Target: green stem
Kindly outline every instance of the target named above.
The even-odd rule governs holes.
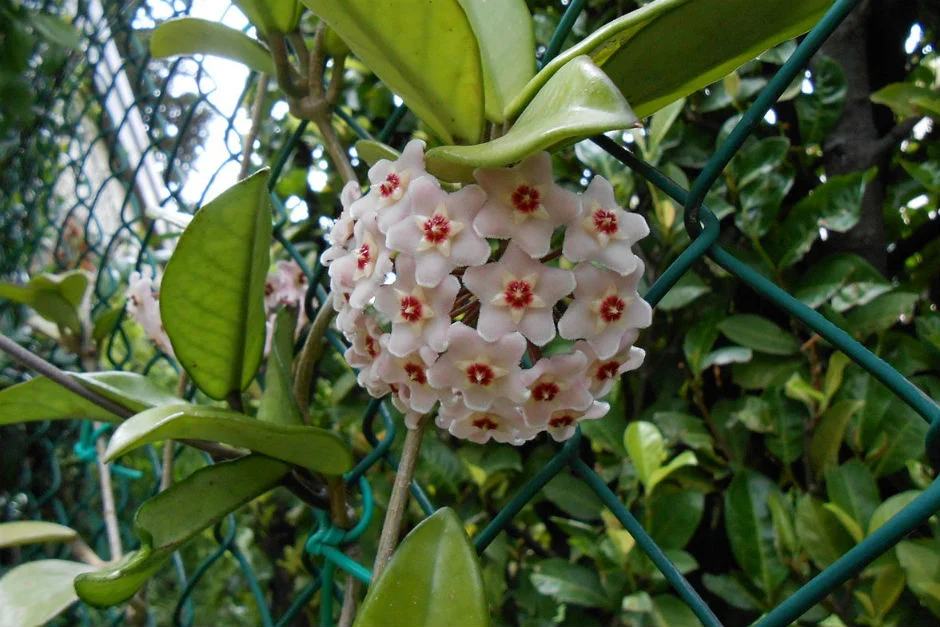
[[[320,306],[300,354],[298,360],[294,382],[293,393],[304,418],[305,422],[309,423],[308,409],[310,404],[310,395],[317,362],[323,350],[324,343],[323,339],[328,329],[335,312],[332,306],[332,292]]]

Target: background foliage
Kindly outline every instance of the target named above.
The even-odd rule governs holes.
[[[728,624],[744,624],[771,608],[869,534],[929,484],[935,475],[924,459],[925,423],[865,372],[709,261],[701,261],[658,306],[652,327],[641,337],[648,361],[613,389],[611,415],[584,425],[583,454]],[[935,307],[940,286],[940,184],[938,10],[931,2],[863,1],[728,167],[705,202],[723,222],[721,245],[863,342],[934,398],[940,398],[940,316]],[[99,269],[91,311],[97,321],[109,313],[97,356],[105,367],[151,372],[172,390],[175,364],[157,355],[134,323],[121,314],[121,286],[131,268],[165,262],[161,234],[135,202],[134,172],[125,169],[116,132],[123,122],[109,118],[93,87],[96,67],[67,37],[50,35],[42,26],[48,7],[0,4],[0,48],[0,90],[8,96],[36,86],[35,102],[4,96],[0,119],[0,222],[3,278],[22,279],[26,273],[80,267]],[[484,554],[484,580],[495,625],[694,625],[694,618],[599,500],[564,473],[553,480]],[[247,577],[255,573],[275,616],[280,616],[310,579],[302,546],[315,521],[288,493],[272,492],[184,548],[149,588],[152,621],[197,623],[260,624]],[[204,69],[191,61],[152,62],[132,30],[175,11],[156,1],[133,7],[108,6],[107,16],[148,120],[149,139],[165,157],[163,177],[182,208],[193,209],[204,196],[183,194],[205,128],[212,118],[227,118],[226,145],[234,162],[257,82],[251,81],[231,112],[218,109],[201,83]],[[2,520],[37,517],[72,522],[102,547],[93,468],[71,450],[77,427],[4,427],[0,443]],[[788,42],[647,121],[645,129],[621,138],[685,188],[794,46]],[[940,616],[940,540],[934,519],[801,619],[804,624],[930,625]],[[556,452],[543,440],[516,448],[461,443],[430,429],[422,449],[417,476],[437,505],[453,505],[472,535]],[[273,85],[265,94],[256,158],[269,164],[292,135],[299,137],[273,190],[281,200],[278,234],[312,260],[329,217],[336,213],[341,180],[324,159],[321,137],[287,113]],[[642,250],[651,283],[688,244],[680,207],[586,141],[555,154],[555,171],[575,190],[597,173],[612,180],[621,202],[647,217],[653,229]],[[117,255],[100,240],[103,229],[74,208],[94,209],[92,199],[56,198],[54,180],[74,164],[48,158],[49,143],[74,141],[78,122],[89,119],[113,152],[108,159],[125,196],[115,237],[125,254]],[[369,402],[340,356],[332,352],[321,364],[312,419],[320,426],[339,425],[360,455],[370,450],[359,421]],[[377,136],[396,113],[392,93],[352,59],[342,97],[343,116]],[[2,302],[4,333],[50,348],[53,357],[72,367],[80,361],[48,340],[43,329],[27,326],[27,310]],[[122,504],[136,504],[152,493],[158,461],[153,451],[127,456],[121,463],[145,472],[143,479],[120,478]],[[636,6],[633,2],[588,1],[568,45]],[[537,44],[544,50],[564,8],[559,2],[531,2]],[[226,549],[192,593],[192,605],[180,597],[187,574],[217,549]],[[385,140],[398,148],[411,136],[432,137],[410,113]],[[160,95],[180,73],[194,75],[197,88],[162,101]],[[389,496],[390,471],[370,474],[380,511]],[[57,104],[67,79],[80,106],[74,119]],[[205,461],[186,448],[174,472],[183,477]],[[362,538],[363,562],[370,563],[378,524]],[[31,553],[3,552],[3,565],[28,560]],[[344,145],[357,139],[349,123],[337,124]],[[93,42],[103,32],[90,22],[81,32]],[[4,363],[3,378],[11,383],[22,375]],[[79,607],[75,616],[94,623],[99,615]],[[300,614],[292,624],[309,625],[313,615]],[[363,180],[367,164],[354,162]]]

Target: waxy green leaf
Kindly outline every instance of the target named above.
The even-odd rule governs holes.
[[[587,607],[610,608],[612,604],[612,600],[607,594],[596,571],[586,567],[574,564],[562,558],[552,558],[539,563],[535,572],[531,576],[532,583],[540,593],[551,597],[559,603],[568,603]]]
[[[813,430],[809,446],[809,459],[816,475],[820,476],[830,468],[835,467],[838,463],[838,454],[845,438],[845,433],[851,419],[864,405],[864,401],[843,400],[838,402],[823,413],[819,423]]]
[[[370,166],[375,165],[379,160],[384,159],[391,161],[397,160],[402,154],[390,146],[381,142],[374,140],[360,140],[355,143],[355,148],[357,156]]]
[[[105,461],[110,461],[144,445],[167,439],[193,439],[227,443],[233,446],[247,449],[318,472],[333,475],[341,474],[351,468],[352,458],[348,447],[337,434],[317,427],[288,425],[263,422],[229,410],[188,404],[177,404],[148,410],[131,417],[117,428],[112,436],[105,454]]]
[[[35,543],[56,542],[68,542],[77,537],[77,532],[69,527],[55,523],[43,521],[17,521],[0,524],[0,548],[5,548]]]
[[[487,604],[478,557],[465,532],[461,521],[451,508],[442,508],[419,524],[403,541],[378,579],[372,583],[356,618],[355,627],[385,627],[389,625],[399,625],[403,627],[435,627],[445,625],[459,625],[463,627],[485,627],[489,624]]]
[[[325,21],[346,43],[355,55],[379,77],[391,91],[399,95],[415,114],[447,143],[479,141],[483,130],[484,86],[478,44],[466,15],[457,0],[347,0],[303,0],[304,4]]]
[[[501,123],[506,120],[505,111],[510,103],[523,89],[535,74],[535,44],[532,17],[524,0],[457,0],[465,12],[479,47],[483,74],[485,101],[485,115],[490,122]]]
[[[726,532],[735,558],[744,571],[765,594],[769,598],[773,592],[787,577],[788,571],[775,550],[775,534],[768,500],[770,493],[779,492],[779,488],[767,477],[754,471],[746,470],[736,474],[725,493]]]
[[[510,105],[509,114],[517,114],[544,84],[570,60],[578,55],[588,55],[611,77],[639,117],[643,118],[674,101],[714,82],[773,46],[809,30],[831,5],[831,0],[690,0],[656,0],[611,22],[581,42],[565,51],[544,67]]]
[[[303,8],[299,0],[232,0],[234,4],[244,13],[251,23],[264,33],[274,32],[283,34],[292,32],[298,25]]]
[[[666,455],[665,443],[662,435],[658,428],[652,423],[643,421],[637,421],[629,424],[624,434],[624,445],[633,464],[636,469],[637,476],[642,484],[649,490],[649,483],[652,476],[662,465]]]
[[[61,560],[39,560],[20,565],[7,572],[0,580],[0,627],[39,627],[51,620],[79,599],[72,584],[75,577],[93,570],[94,567],[83,563]]]
[[[88,287],[88,278],[83,271],[74,271],[58,275],[41,274],[34,276],[25,286],[9,283],[0,283],[0,298],[5,299],[32,307],[37,314],[63,328],[79,335],[83,330],[78,310]]]
[[[160,308],[162,319],[177,358],[194,383],[211,398],[222,399],[245,388],[253,379],[262,357],[265,334],[264,292],[272,233],[271,212],[267,186],[268,174],[266,169],[242,180],[200,209],[182,235],[167,266],[161,286]]]
[[[297,324],[298,311],[292,308],[282,308],[276,315],[271,348],[265,371],[265,389],[258,410],[257,416],[259,420],[287,425],[301,425],[303,421],[301,411],[293,394],[291,371],[294,342],[294,334]]]
[[[694,534],[702,519],[704,513],[705,497],[703,493],[695,490],[680,490],[665,492],[661,491],[649,500],[647,506],[650,511],[647,526],[653,539],[664,549],[683,549]]]
[[[0,391],[0,425],[32,421],[77,419],[116,423],[121,422],[122,418],[77,395],[46,377],[38,377]],[[173,395],[157,387],[150,379],[136,373],[107,371],[95,373],[68,373],[86,387],[101,394],[132,411],[140,411],[152,407],[181,401]]]
[[[842,525],[836,515],[824,507],[823,503],[809,495],[804,495],[797,504],[797,508],[795,525],[797,536],[813,562],[820,569],[826,568],[843,555],[854,546],[853,539]]]
[[[940,119],[940,97],[935,90],[925,86],[920,86],[909,83],[904,82],[889,84],[871,95],[870,101],[890,107],[896,114],[902,117],[915,117],[930,116],[936,119]]]
[[[830,468],[825,474],[826,488],[830,500],[848,514],[862,529],[867,530],[872,516],[880,501],[879,491],[874,477],[870,469],[857,459],[852,459],[836,468]]]
[[[272,488],[289,470],[288,465],[257,454],[235,460],[205,467],[143,503],[135,515],[134,530],[143,543],[139,549],[127,554],[116,564],[106,569],[78,577],[75,582],[75,589],[82,600],[94,606],[103,607],[118,604],[130,598],[158,571],[173,552],[204,529],[220,521],[224,516]]]
[[[154,30],[150,42],[150,49],[153,57],[187,56],[198,54],[218,56],[242,63],[250,69],[272,75],[276,72],[270,53],[258,42],[240,31],[216,22],[199,18],[182,17],[162,23]]]
[[[610,130],[627,128],[635,124],[636,118],[610,79],[584,55],[573,59],[563,67],[545,84],[508,132],[503,136],[485,143],[468,146],[439,146],[428,151],[425,156],[427,170],[438,177],[450,181],[473,181],[472,171],[478,167],[500,167],[519,161],[533,153],[565,143],[573,142]]]
[[[873,533],[901,511],[923,492],[919,490],[909,490],[893,495],[880,504],[873,512],[870,519],[868,529],[868,536]]]
[[[791,334],[783,330],[779,326],[763,317],[751,314],[737,314],[729,317],[719,323],[718,328],[727,338],[737,343],[760,352],[777,355],[790,355],[798,353],[800,349],[800,345],[797,339]]]

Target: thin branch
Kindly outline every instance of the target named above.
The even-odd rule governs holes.
[[[288,40],[297,58],[301,76],[305,76],[309,73],[310,54],[303,36],[298,29],[288,35]]]
[[[70,548],[72,555],[80,561],[98,568],[106,567],[107,563],[99,557],[91,547],[81,538],[77,536],[70,544]]]
[[[398,468],[380,538],[374,565],[372,582],[377,581],[382,572],[387,565],[397,545],[403,517],[407,506],[411,481],[413,477],[420,447],[428,418],[424,415],[414,429],[408,429],[403,447],[402,455]]]
[[[304,418],[305,422],[309,422],[308,410],[310,403],[310,393],[317,362],[323,350],[323,339],[335,312],[332,305],[333,294],[331,292],[320,306],[301,351],[298,361],[293,390],[295,398]]]
[[[123,551],[111,477],[111,466],[103,461],[106,450],[106,442],[102,435],[95,441],[96,451],[96,461],[99,474],[100,489],[103,517],[109,548],[110,559],[114,561],[118,560],[123,556]],[[95,421],[94,425],[96,429],[102,424]]]
[[[877,161],[888,152],[896,148],[901,141],[908,138],[913,131],[914,127],[919,123],[921,117],[913,117],[905,120],[896,125],[883,137],[878,139],[872,152],[872,162]]]
[[[333,65],[330,76],[330,80],[325,97],[325,101],[328,105],[332,105],[337,99],[341,91],[345,70],[346,55],[342,55],[333,58]]]
[[[272,31],[268,36],[269,44],[275,66],[276,76],[279,87],[289,96],[295,98],[302,98],[306,93],[306,86],[289,59],[287,49],[287,42],[283,35]]]
[[[350,162],[345,149],[340,141],[335,129],[332,125],[327,108],[323,107],[322,111],[312,112],[310,118],[317,126],[324,141],[324,146],[345,183],[358,180],[356,173]]]
[[[255,142],[259,134],[264,110],[264,103],[267,93],[269,81],[269,75],[262,73],[257,83],[255,99],[252,106],[252,118],[250,128],[244,140],[241,160],[240,170],[238,178],[240,180],[246,178],[251,164],[251,158],[253,151]]]
[[[309,65],[307,79],[307,89],[308,93],[318,100],[322,98],[323,92],[323,72],[325,61],[324,48],[325,50],[325,39],[328,28],[325,23],[321,21],[317,26],[315,33],[311,54],[309,56]]]

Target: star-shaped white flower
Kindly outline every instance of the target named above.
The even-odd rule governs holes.
[[[487,411],[495,398],[504,397],[516,403],[522,403],[527,400],[528,392],[520,383],[521,371],[519,364],[527,343],[520,333],[508,333],[494,342],[487,342],[473,329],[460,322],[455,322],[450,326],[448,349],[428,371],[428,379],[433,387],[458,390],[463,393],[464,402],[469,408],[480,411]]]
[[[649,234],[649,228],[642,216],[625,211],[616,204],[613,188],[607,180],[596,175],[582,197],[582,211],[566,225],[563,253],[570,261],[596,261],[622,274],[628,274],[636,269],[639,259],[632,251],[632,245]]]
[[[633,345],[639,334],[639,330],[632,330],[625,333],[621,339],[618,350],[612,355],[605,359],[598,358],[596,351],[585,341],[576,342],[572,348],[575,354],[583,354],[587,360],[586,374],[590,392],[599,399],[609,393],[614,383],[623,373],[637,369],[641,366],[645,358],[645,351]]]
[[[571,340],[586,339],[601,359],[610,358],[619,348],[622,335],[629,330],[648,327],[651,323],[652,309],[637,293],[637,286],[644,271],[644,265],[640,262],[632,274],[622,276],[612,271],[598,268],[590,264],[579,264],[574,270],[577,286],[574,292],[574,299],[559,321],[558,328],[561,337]]]
[[[587,364],[587,357],[580,353],[556,355],[552,357],[539,359],[532,368],[523,370],[522,383],[530,392],[529,400],[521,407],[527,424],[534,426],[545,426],[553,412],[561,409],[586,410],[594,400],[594,396],[587,389],[588,380],[585,375]]]
[[[455,437],[483,444],[492,439],[498,442],[519,445],[533,438],[538,433],[526,425],[521,415],[511,402],[504,399],[497,399],[488,410],[473,410],[459,400],[442,406],[435,420],[436,424],[441,428],[446,429]]]
[[[411,216],[406,216],[388,228],[386,242],[389,248],[413,255],[416,260],[416,282],[423,287],[434,287],[448,274],[458,267],[473,266],[485,263],[490,254],[490,245],[469,227],[485,201],[485,193],[476,185],[467,186],[453,194],[444,193],[429,176],[413,182],[411,193]]]
[[[395,162],[384,159],[380,160],[370,168],[368,175],[371,185],[368,197],[373,200],[377,208],[378,228],[384,233],[391,226],[408,214],[410,207],[410,198],[409,189],[412,183],[426,175],[424,157],[424,142],[420,140],[412,140],[405,147],[400,157]],[[428,177],[436,186],[436,179]]]
[[[548,418],[544,425],[539,426],[547,431],[555,441],[559,442],[569,439],[575,432],[579,424],[586,420],[599,419],[606,415],[610,407],[608,403],[594,401],[586,410],[560,409],[553,412]]]
[[[406,255],[399,255],[395,262],[396,279],[394,283],[377,289],[374,306],[391,320],[392,332],[388,347],[392,354],[402,357],[426,345],[438,353],[446,351],[450,324],[450,312],[460,287],[457,277],[448,276],[436,287],[426,288],[414,283],[416,261]]]
[[[397,357],[387,352],[380,357],[376,364],[377,373],[385,381],[397,387],[397,395],[405,409],[402,411],[413,411],[422,414],[428,413],[444,394],[448,400],[453,395],[430,386],[427,376],[427,371],[437,358],[437,354],[426,347],[402,357]]]
[[[551,236],[556,227],[568,222],[578,214],[579,200],[577,195],[555,184],[553,180],[551,158],[547,152],[541,152],[528,158],[515,168],[477,169],[473,175],[489,196],[473,223],[474,230],[481,236],[502,239],[510,239],[531,257],[539,258],[549,253]]]
[[[571,271],[549,267],[531,258],[511,242],[500,260],[480,267],[467,269],[464,275],[464,285],[479,299],[481,306],[477,329],[484,340],[493,341],[512,331],[519,331],[533,344],[543,346],[555,337],[556,333],[552,310],[556,303],[575,289],[575,279]]]
[[[170,357],[175,357],[170,340],[163,325],[158,301],[155,297],[153,284],[150,278],[143,277],[139,272],[132,272],[129,278],[129,284],[127,292],[127,312],[140,323],[147,335],[158,349]]]

